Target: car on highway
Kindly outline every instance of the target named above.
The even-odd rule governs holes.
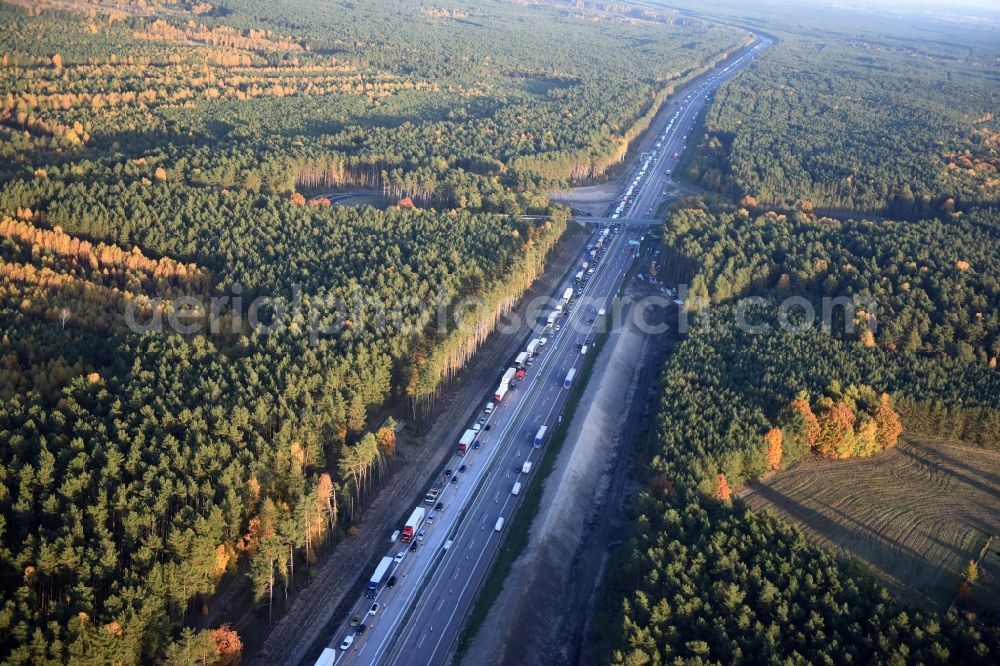
[[[356,635],[360,635],[364,634],[367,629],[367,625],[362,623],[357,626],[355,630],[356,631]]]
[[[451,483],[454,484],[456,484],[458,480],[458,478],[457,476],[453,476],[451,479]]]
[[[397,577],[395,576],[391,576],[387,582],[386,587],[390,588],[394,587],[397,581]]]
[[[405,556],[405,551],[401,551],[394,557],[394,561],[398,564],[401,563],[403,559]]]
[[[417,540],[422,542],[424,540],[425,536],[425,531],[426,530],[422,529],[418,531],[417,536]]]
[[[354,615],[351,619],[350,626],[354,627],[361,623],[361,619],[359,615]]]
[[[464,473],[466,470],[467,472],[467,466],[466,464],[462,464],[458,469],[459,472]]]
[[[472,430],[476,432],[480,431],[482,427],[481,423],[478,422],[474,424],[473,423]]]
[[[368,612],[369,615],[376,615],[381,607],[381,603],[376,602],[374,603],[373,603]]]
[[[444,507],[444,506],[443,502],[438,502],[435,507],[436,512],[437,511],[443,511]]]
[[[452,472],[453,471],[449,468],[444,471],[444,476],[447,477],[451,476]]]
[[[347,635],[343,640],[340,645],[340,649],[345,651],[349,649],[353,643],[354,639],[354,635]]]
[[[489,431],[491,428],[491,424],[487,424],[483,427],[485,431]],[[529,364],[530,366],[530,363]]]
[[[411,552],[415,552],[416,551],[418,546],[418,542],[414,541],[415,542],[412,542],[409,548],[410,553]]]

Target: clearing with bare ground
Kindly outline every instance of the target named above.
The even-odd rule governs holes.
[[[898,597],[929,610],[944,611],[952,601],[966,564],[977,557],[990,535],[1000,535],[1000,453],[937,439],[905,436],[896,447],[873,458],[837,461],[814,458],[778,475],[746,494],[746,500],[756,510],[769,509],[801,528],[810,541],[866,563]],[[1000,606],[1000,570],[1000,559],[987,557],[980,565],[981,577],[972,594],[986,609]]]

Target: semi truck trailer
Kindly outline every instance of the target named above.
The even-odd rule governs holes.
[[[387,556],[382,559],[369,582],[366,593],[367,598],[376,598],[378,594],[390,576],[393,563],[393,558]]]

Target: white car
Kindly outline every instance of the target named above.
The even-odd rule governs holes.
[[[397,564],[402,562],[402,561],[405,556],[406,551],[400,551],[394,558],[394,559]]]
[[[340,649],[345,651],[349,649],[352,644],[354,639],[354,635],[347,635],[343,640],[340,645]]]
[[[368,614],[373,616],[377,614],[377,613],[381,607],[381,605],[377,602],[373,603],[368,613]]]

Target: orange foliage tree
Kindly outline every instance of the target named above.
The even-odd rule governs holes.
[[[874,418],[876,426],[876,441],[880,448],[886,448],[895,446],[898,440],[898,436],[904,431],[899,416],[892,408],[890,404],[890,398],[888,394],[883,393],[880,398],[880,402],[875,411]]]
[[[231,666],[239,663],[243,647],[242,641],[238,633],[227,624],[221,625],[221,627],[211,630],[210,634],[215,646],[215,651],[220,660],[216,663],[220,666]]]
[[[790,402],[789,409],[792,411],[801,414],[805,422],[805,433],[808,445],[811,447],[815,446],[820,434],[820,427],[817,418],[813,412],[807,397],[801,396]]]
[[[716,497],[723,501],[727,501],[731,500],[732,492],[727,480],[725,474],[720,472],[717,477],[716,484]]]
[[[765,434],[764,440],[767,445],[767,454],[768,468],[772,470],[777,470],[781,467],[783,432],[777,428],[773,428]]]

